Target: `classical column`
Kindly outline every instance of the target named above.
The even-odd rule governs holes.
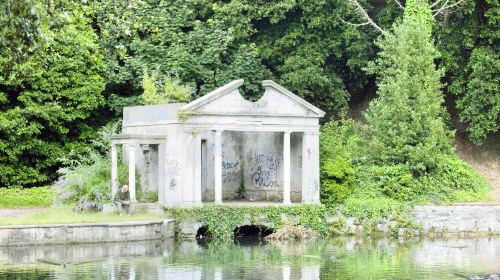
[[[194,148],[195,152],[194,173],[194,203],[197,204],[201,204],[201,184],[202,180],[201,175],[201,156],[202,158],[201,151],[201,136],[199,132],[198,132],[194,138],[194,143],[195,147]]]
[[[312,140],[312,161],[310,162],[312,169],[311,176],[312,174],[312,183],[310,187],[311,189],[311,197],[312,203],[320,203],[320,168],[319,159],[320,155],[319,146],[319,130],[311,134]]]
[[[284,148],[283,153],[283,164],[284,168],[283,177],[283,203],[286,204],[291,204],[290,195],[291,190],[290,185],[290,132],[286,131],[284,133],[284,139],[283,144]]]
[[[113,202],[118,189],[118,173],[117,152],[117,148],[115,144],[111,144],[111,172],[112,188],[112,192],[111,196]]]
[[[136,202],[136,196],[135,175],[135,149],[133,145],[129,144],[128,147],[128,165],[129,163],[128,170],[128,180],[130,197],[130,201],[132,202]]]
[[[222,131],[221,130],[217,130],[216,132],[215,130],[215,153],[214,170],[215,186],[214,190],[215,202],[217,204],[221,204],[222,202],[222,149],[221,144],[222,146],[221,135]]]
[[[166,204],[165,197],[165,193],[166,189],[165,182],[165,155],[165,142],[163,141],[162,143],[158,145],[158,155],[157,159],[158,171],[157,177],[158,183],[158,190],[157,188],[158,194],[158,203],[162,204]]]
[[[301,165],[302,174],[301,179],[302,177],[301,198],[302,196],[301,202],[304,203],[310,202],[308,195],[308,190],[307,188],[309,180],[310,174],[311,149],[310,142],[312,138],[312,133],[308,132],[304,132],[302,140],[302,167]]]

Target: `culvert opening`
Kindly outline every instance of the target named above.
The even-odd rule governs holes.
[[[262,239],[267,236],[273,233],[274,229],[261,225],[243,225],[245,226],[238,227],[234,229],[234,238],[237,239]]]
[[[202,226],[197,230],[196,237],[198,239],[207,239],[211,237],[211,235],[208,227],[206,226]]]

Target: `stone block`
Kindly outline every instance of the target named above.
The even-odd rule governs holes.
[[[181,221],[179,227],[179,232],[180,238],[195,238],[199,228],[203,226],[200,222],[195,221],[191,221],[185,220],[186,221]]]
[[[113,203],[107,203],[109,204],[104,204],[102,208],[102,212],[105,213],[110,213],[117,212],[118,210],[117,205]]]

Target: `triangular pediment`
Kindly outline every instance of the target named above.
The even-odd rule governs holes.
[[[238,89],[244,82],[242,79],[233,81],[182,107],[181,110],[188,111],[201,115],[259,115],[282,116],[315,117],[319,118],[324,116],[325,112],[299,97],[280,85],[270,80],[266,80],[262,82],[265,91],[262,97],[258,101],[252,102],[243,98]]]

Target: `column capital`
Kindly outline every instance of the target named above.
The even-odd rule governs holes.
[[[123,144],[129,149],[134,149],[135,151],[136,145],[137,144],[129,143],[125,143],[127,144]]]

